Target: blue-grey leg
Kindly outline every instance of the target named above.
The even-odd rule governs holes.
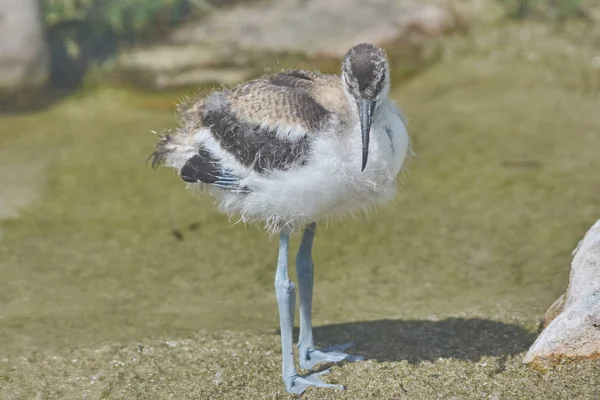
[[[292,333],[294,320],[295,300],[295,288],[293,282],[290,281],[288,275],[288,259],[289,233],[283,231],[280,236],[280,240],[278,262],[275,283],[276,294],[280,318],[280,323],[282,347],[282,376],[287,391],[294,394],[301,394],[308,386],[344,388],[338,385],[328,384],[322,381],[319,376],[328,373],[328,370],[304,376],[299,376],[294,366],[293,351],[293,340]]]
[[[324,362],[357,361],[363,360],[365,357],[346,354],[343,352],[354,344],[348,343],[342,345],[319,349],[315,349],[312,331],[312,306],[313,286],[314,278],[312,256],[312,248],[316,227],[316,223],[312,223],[306,226],[301,242],[296,259],[296,267],[299,289],[300,307],[300,329],[298,346],[299,350],[299,363],[302,369],[310,369],[316,365]]]

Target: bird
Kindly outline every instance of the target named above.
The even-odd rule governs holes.
[[[393,199],[397,190],[397,179],[412,151],[405,115],[390,98],[390,66],[385,50],[368,43],[359,43],[348,50],[342,59],[340,75],[297,69],[287,69],[201,96],[192,97],[177,106],[179,127],[162,132],[151,157],[154,169],[162,164],[175,170],[188,187],[197,187],[215,198],[220,211],[245,223],[261,222],[269,233],[279,236],[279,251],[275,274],[275,289],[280,321],[283,384],[289,393],[300,394],[310,387],[344,389],[341,385],[326,383],[321,378],[329,369],[302,375],[295,368],[292,337],[296,300],[295,284],[288,277],[288,253],[290,237],[296,231],[302,236],[295,260],[299,300],[299,366],[310,371],[316,364],[361,361],[364,357],[344,353],[353,343],[319,349],[315,346],[312,329],[312,306],[314,271],[312,248],[318,223],[365,210]]]

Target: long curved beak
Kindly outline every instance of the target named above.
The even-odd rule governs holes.
[[[374,112],[376,103],[371,100],[361,99],[359,102],[359,115],[361,128],[362,142],[362,167],[361,171],[364,171],[367,163],[369,146],[370,132]]]

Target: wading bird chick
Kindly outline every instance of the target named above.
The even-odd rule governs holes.
[[[295,308],[295,285],[288,278],[288,246],[290,233],[297,229],[304,229],[296,260],[300,315],[299,354],[301,367],[307,369],[323,362],[356,361],[363,358],[343,353],[352,343],[318,350],[313,343],[311,315],[313,287],[312,245],[317,222],[361,210],[392,199],[396,190],[395,179],[409,154],[409,138],[401,112],[388,97],[390,86],[390,71],[384,51],[372,45],[362,43],[351,48],[343,59],[341,76],[298,70],[288,70],[243,83],[229,90],[216,91],[204,98],[196,99],[180,107],[181,127],[163,136],[158,142],[153,161],[154,168],[162,163],[177,170],[182,179],[191,186],[199,186],[216,198],[221,211],[231,215],[239,215],[244,222],[263,221],[270,231],[280,233],[279,252],[275,281],[281,328],[283,381],[288,392],[301,394],[308,386],[327,387],[341,387],[323,382],[319,376],[328,371],[302,375],[297,374],[293,361],[292,332]]]

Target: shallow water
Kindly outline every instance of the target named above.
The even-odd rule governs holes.
[[[598,138],[600,94],[592,53],[576,48],[541,27],[511,27],[480,32],[475,39],[459,38],[447,40],[446,60],[408,82],[396,82],[394,96],[407,114],[417,156],[411,160],[398,199],[369,217],[362,216],[318,229],[314,255],[316,267],[314,309],[317,339],[329,345],[349,339],[359,342],[356,351],[373,359],[367,363],[335,368],[331,380],[356,385],[346,398],[403,398],[402,381],[413,398],[434,398],[432,393],[469,397],[471,392],[463,387],[465,378],[488,397],[496,393],[532,393],[526,398],[550,398],[561,395],[552,385],[575,387],[587,396],[595,386],[584,386],[576,367],[556,372],[546,379],[519,366],[519,359],[533,341],[543,312],[566,288],[572,249],[598,215]],[[0,395],[43,393],[51,398],[80,398],[98,373],[104,382],[97,398],[167,397],[190,398],[260,398],[267,390],[271,397],[283,394],[279,383],[277,317],[273,284],[277,245],[258,229],[233,224],[214,210],[211,200],[185,191],[183,184],[170,170],[154,171],[144,164],[156,139],[150,131],[173,126],[172,96],[147,96],[114,89],[105,89],[68,99],[41,112],[0,117],[0,182],[14,181],[0,190],[5,199],[15,181],[31,189],[33,203],[12,200],[20,216],[0,222],[0,356]],[[133,363],[136,342],[154,350]],[[583,366],[587,379],[600,379],[596,365]],[[54,382],[55,373],[69,379],[40,386],[35,373]],[[240,357],[251,364],[247,377],[241,371]],[[85,366],[69,361],[71,355],[90,361]],[[24,166],[44,165],[33,176]],[[436,374],[447,381],[447,387],[436,383]],[[122,369],[129,378],[124,381],[115,371]],[[547,390],[545,397],[537,397],[536,390]],[[538,388],[541,379],[550,387]],[[160,345],[167,339],[176,346]],[[158,367],[162,359],[169,367]]]

